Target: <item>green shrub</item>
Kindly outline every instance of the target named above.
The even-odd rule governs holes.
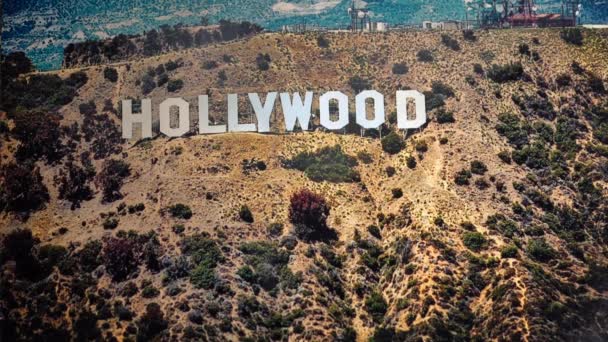
[[[268,225],[267,230],[268,234],[272,236],[278,236],[282,235],[283,230],[284,226],[282,223],[272,223]]]
[[[518,254],[518,248],[514,245],[506,245],[508,246],[504,246],[501,250],[501,257],[504,258],[516,258]]]
[[[498,157],[504,162],[508,164],[511,164],[512,161],[511,157],[511,153],[508,151],[502,151],[498,153]]]
[[[370,164],[373,162],[373,158],[371,154],[367,152],[363,151],[361,151],[357,153],[357,157],[362,163],[366,164]]]
[[[527,250],[527,254],[532,258],[538,261],[543,262],[547,262],[556,257],[556,251],[543,239],[533,239],[528,243]]]
[[[375,225],[371,225],[367,227],[367,229],[370,234],[371,235],[378,239],[381,239],[381,233],[379,227]]]
[[[361,76],[354,76],[349,79],[349,84],[353,90],[356,95],[362,91],[372,89],[372,85],[370,80],[366,78],[362,78]]]
[[[487,245],[487,239],[481,233],[477,232],[465,232],[463,235],[463,242],[466,247],[473,251],[479,252],[482,248],[483,250]]]
[[[396,154],[405,148],[405,142],[401,135],[393,131],[386,136],[381,140],[382,149],[386,152],[390,154]]]
[[[482,175],[485,174],[488,170],[487,166],[481,161],[477,160],[475,160],[471,162],[471,172],[474,174]]]
[[[159,290],[155,287],[151,285],[145,286],[142,290],[141,294],[143,298],[152,298],[156,297],[160,294]]]
[[[497,83],[503,83],[520,80],[524,74],[523,65],[519,62],[515,63],[511,63],[503,65],[499,65],[495,64],[491,66],[487,72],[487,76],[493,81]]]
[[[320,35],[318,36],[317,37],[317,45],[321,48],[328,48],[330,45],[329,41],[327,39],[324,35]]]
[[[422,153],[427,152],[428,150],[428,145],[426,141],[424,140],[418,140],[420,141],[416,141],[415,146],[416,151]]]
[[[402,197],[403,196],[403,192],[402,189],[398,188],[395,188],[391,190],[393,198],[397,199]]]
[[[443,109],[438,110],[436,114],[436,120],[439,124],[450,123],[454,123],[455,121],[453,113],[447,111],[442,108]]]
[[[473,42],[477,40],[477,38],[475,35],[474,31],[470,29],[466,29],[462,31],[463,37],[466,41]]]
[[[266,71],[270,69],[271,58],[269,54],[261,54],[260,52],[256,58],[256,63],[258,67],[258,69],[262,71]]]
[[[171,206],[167,208],[172,217],[182,219],[190,219],[193,215],[191,210],[190,207],[184,204],[179,203]]]
[[[560,33],[560,37],[567,43],[578,46],[582,46],[583,44],[584,39],[582,31],[580,28],[565,28],[567,29],[563,29]]]
[[[419,51],[418,50],[417,57],[418,61],[423,62],[432,62],[434,61],[434,57],[432,52],[429,50],[424,49]]]
[[[455,93],[454,89],[450,86],[442,82],[438,81],[433,81],[432,84],[432,92],[435,94],[442,95],[447,98],[454,97]]]
[[[198,288],[210,289],[214,286],[217,278],[216,276],[215,269],[219,262],[223,260],[222,254],[216,242],[212,240],[204,234],[199,234],[182,239],[181,248],[183,254],[190,257],[192,261],[196,266],[190,273],[190,280],[193,285]]]
[[[119,222],[119,219],[116,217],[110,216],[106,218],[103,223],[103,228],[106,229],[114,229],[118,226]]]
[[[247,205],[242,205],[239,211],[239,216],[242,221],[249,223],[253,223],[254,221],[253,215],[251,211]]]
[[[468,170],[464,169],[456,173],[455,178],[454,180],[457,185],[461,185],[462,186],[471,184],[469,182],[469,181],[472,176],[471,172]]]
[[[372,317],[375,322],[378,323],[382,321],[388,309],[388,305],[386,301],[383,297],[381,293],[374,291],[370,295],[365,301],[365,306],[366,310]]]
[[[417,162],[415,157],[411,156],[408,156],[406,159],[406,166],[411,169],[413,169],[417,166]]]
[[[316,182],[327,181],[335,183],[346,182],[355,182],[360,180],[359,173],[353,169],[357,164],[357,160],[353,157],[344,153],[340,145],[336,145],[332,147],[324,147],[313,153],[307,152],[302,152],[298,154],[291,159],[284,162],[284,167],[297,169],[304,172],[308,178]]]
[[[406,74],[409,70],[408,66],[406,64],[402,63],[395,63],[392,68],[392,70],[393,74],[397,75],[401,75]]]
[[[176,80],[169,80],[167,86],[167,90],[170,92],[176,92],[183,88],[184,83],[182,80],[178,79]]]
[[[442,44],[451,49],[454,51],[460,51],[460,46],[457,40],[453,38],[446,34],[442,34],[441,39]]]
[[[114,83],[118,80],[118,74],[115,68],[107,67],[105,68],[104,69],[104,78]]]
[[[237,275],[240,277],[244,280],[250,283],[255,283],[257,279],[254,272],[252,268],[246,265],[242,267],[237,271]]]
[[[478,63],[477,63],[473,65],[473,70],[476,74],[481,75],[483,75],[485,73],[482,65]]]
[[[527,144],[529,140],[527,131],[524,128],[518,116],[508,113],[504,113],[499,115],[499,122],[496,126],[496,129],[499,134],[506,137],[510,144],[520,147]]]

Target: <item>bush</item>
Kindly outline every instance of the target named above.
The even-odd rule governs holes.
[[[477,40],[477,38],[474,33],[474,31],[469,29],[466,29],[462,31],[463,35],[463,38],[467,41],[473,42]]]
[[[81,250],[77,254],[78,259],[80,267],[86,272],[91,272],[97,268],[102,262],[101,254],[102,248],[102,244],[97,240],[87,242]]]
[[[318,35],[317,38],[317,45],[321,48],[329,48],[330,44],[329,42],[324,35]]]
[[[486,173],[488,170],[487,166],[482,162],[478,160],[475,160],[471,162],[471,172],[474,174],[482,175]]]
[[[516,258],[518,254],[518,248],[514,245],[507,245],[501,249],[501,257],[504,258]]]
[[[130,167],[125,161],[111,159],[103,162],[101,171],[95,179],[95,184],[102,189],[103,197],[103,202],[112,202],[122,198],[123,196],[120,192],[121,188],[126,177],[130,176]]]
[[[253,223],[254,221],[253,215],[251,211],[247,205],[242,205],[239,211],[239,216],[242,221],[249,223]]]
[[[371,154],[367,152],[363,151],[361,151],[357,153],[357,157],[359,160],[365,164],[370,164],[373,162],[373,158]]]
[[[385,170],[386,173],[388,177],[391,177],[395,175],[396,171],[396,169],[395,168],[391,166],[387,166]]]
[[[520,80],[524,74],[522,63],[518,62],[516,63],[511,63],[503,65],[499,65],[495,64],[491,66],[486,75],[493,81],[497,83],[503,83]]]
[[[152,298],[157,297],[160,293],[160,291],[155,287],[151,285],[145,286],[142,290],[141,294],[143,298]]]
[[[393,198],[397,199],[402,197],[403,196],[403,192],[402,189],[398,188],[395,188],[391,190],[391,191]]]
[[[420,153],[423,153],[428,151],[428,145],[426,141],[424,140],[417,140],[415,144],[415,150]]]
[[[466,247],[473,251],[477,252],[483,249],[487,246],[487,239],[481,233],[477,232],[465,232],[463,235],[463,242]]]
[[[278,236],[282,235],[284,226],[282,223],[272,223],[267,227],[267,231],[269,235],[274,236]]]
[[[326,220],[330,213],[330,207],[322,196],[305,189],[302,189],[292,195],[290,199],[289,216],[290,222],[296,225],[303,225],[312,229],[312,236],[307,237],[308,240],[314,236],[316,231],[321,231],[327,228]]]
[[[181,249],[183,254],[189,256],[194,264],[196,265],[190,274],[190,280],[193,285],[198,288],[208,289],[213,288],[217,280],[215,269],[219,263],[223,260],[222,254],[216,242],[207,237],[206,235],[198,234],[186,238],[182,240]]]
[[[180,219],[190,219],[192,216],[192,212],[189,206],[179,203],[168,207],[168,212],[170,213],[172,217]]]
[[[370,295],[365,301],[365,308],[368,313],[372,316],[373,320],[377,323],[381,322],[388,309],[388,305],[386,301],[383,297],[381,293],[374,291]]]
[[[534,259],[541,262],[547,262],[556,257],[556,251],[549,245],[548,245],[544,239],[534,239],[529,242],[527,249],[527,254]]]
[[[412,156],[408,156],[406,159],[406,166],[410,169],[415,169],[417,165],[417,163],[416,158]]]
[[[117,82],[118,78],[118,74],[115,68],[107,67],[105,68],[104,69],[104,77],[105,79],[110,81],[111,82]]]
[[[382,149],[386,152],[390,154],[396,154],[405,148],[405,142],[401,135],[393,131],[386,136],[381,140]]]
[[[578,46],[582,46],[583,44],[584,39],[582,31],[580,28],[566,28],[568,29],[563,29],[560,33],[560,37],[567,43]]]
[[[422,49],[424,50],[420,50],[417,54],[417,58],[419,62],[432,62],[434,61],[434,57],[432,52],[430,50]]]
[[[447,111],[442,108],[443,109],[438,110],[436,114],[436,119],[439,124],[450,123],[454,123],[455,121],[453,113]]]
[[[137,324],[138,329],[137,336],[137,341],[151,341],[168,327],[168,322],[165,320],[164,315],[160,307],[157,303],[151,303],[146,306],[146,311],[138,321]]]
[[[435,94],[442,95],[447,98],[454,97],[455,93],[454,89],[450,86],[442,82],[438,81],[433,81],[432,84],[432,92]]]
[[[379,228],[375,225],[371,225],[367,227],[368,232],[374,237],[378,239],[381,239],[381,233]]]
[[[441,39],[442,44],[451,49],[454,51],[460,51],[460,46],[457,40],[453,38],[446,34],[442,34]]]
[[[478,63],[477,63],[473,65],[473,70],[476,74],[481,75],[485,74],[484,73],[484,70],[482,65]]]
[[[365,90],[368,90],[372,88],[372,85],[369,79],[363,78],[359,76],[354,76],[349,79],[349,84],[353,90],[355,94],[357,94]]]
[[[141,89],[143,94],[146,95],[153,91],[156,87],[156,83],[154,80],[154,78],[149,75],[145,74],[141,81]]]
[[[502,151],[498,153],[498,157],[504,162],[507,164],[511,164],[512,160],[511,157],[511,153],[508,151]]]
[[[401,75],[406,74],[409,70],[408,66],[406,64],[402,63],[395,63],[392,68],[392,73],[396,75]]]
[[[510,144],[520,147],[527,144],[529,140],[528,138],[528,134],[526,130],[521,123],[519,117],[513,114],[505,113],[499,115],[499,122],[496,126],[496,129],[499,134],[506,137]]]
[[[32,169],[31,166],[20,164],[11,163],[0,169],[0,210],[8,212],[25,213],[42,209],[50,199],[47,187],[44,185],[43,180],[38,168]]]
[[[58,177],[59,187],[58,185],[59,199],[64,199],[70,201],[72,205],[71,209],[73,210],[80,207],[80,202],[89,200],[93,198],[93,192],[88,183],[95,177],[95,171],[91,164],[87,165],[86,169],[81,167],[70,161],[66,162],[67,173],[61,171]]]
[[[20,143],[15,154],[16,159],[20,161],[44,159],[47,163],[54,163],[60,160],[65,154],[65,147],[61,141],[61,137],[60,116],[44,112],[34,111],[19,111],[13,114],[14,127],[11,132],[11,136],[20,141]]]
[[[102,224],[104,229],[114,229],[118,226],[119,222],[119,219],[115,217],[107,217]]]
[[[269,70],[271,61],[271,58],[269,54],[261,54],[260,52],[256,58],[256,63],[258,67],[259,70],[264,71]]]
[[[118,238],[110,237],[104,242],[102,258],[107,272],[111,275],[114,281],[120,281],[124,280],[132,273],[137,270],[139,263],[136,257],[137,244],[131,239],[127,238]]]
[[[472,176],[471,172],[468,170],[463,169],[455,174],[455,183],[462,186],[471,184],[469,182],[469,181]]]
[[[40,265],[38,261],[32,254],[32,248],[39,243],[39,240],[34,237],[30,229],[16,229],[7,234],[2,241],[2,246],[3,248],[1,257],[3,263],[6,259],[15,261],[15,270],[18,276],[23,276],[32,279],[40,276]]]
[[[303,152],[298,154],[291,159],[284,162],[284,166],[288,168],[293,168],[304,172],[308,178],[316,182],[327,181],[335,183],[346,182],[356,182],[360,180],[360,174],[352,168],[357,165],[357,160],[353,157],[344,153],[340,145],[336,145],[332,147],[324,147],[313,153],[307,152]]]
[[[167,90],[170,92],[176,92],[183,88],[183,81],[180,79],[176,79],[178,80],[169,80],[167,86]]]

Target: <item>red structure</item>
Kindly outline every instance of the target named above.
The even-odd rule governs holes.
[[[562,5],[562,14],[554,13],[538,14],[533,0],[526,0],[508,1],[503,2],[506,16],[504,21],[512,27],[555,27],[576,26],[577,22],[577,12],[579,8],[578,1],[565,1]]]

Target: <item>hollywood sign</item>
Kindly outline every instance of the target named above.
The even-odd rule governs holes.
[[[238,94],[228,94],[227,99],[227,124],[211,124],[209,118],[209,100],[208,95],[198,95],[198,128],[199,134],[217,134],[229,132],[256,132],[265,133],[270,132],[270,118],[275,106],[277,96],[279,96],[284,117],[285,131],[293,132],[297,122],[302,130],[308,130],[312,112],[313,92],[306,92],[303,100],[299,93],[285,93],[269,92],[263,104],[258,93],[248,93],[250,103],[255,113],[257,123],[240,123],[238,109]],[[160,132],[169,137],[180,137],[190,131],[190,104],[182,98],[168,98],[161,103],[159,107]],[[422,93],[413,90],[396,91],[396,103],[397,125],[398,129],[417,129],[426,123],[425,97]],[[341,130],[349,124],[349,97],[340,91],[330,91],[322,94],[319,98],[320,124],[328,130]],[[385,114],[384,95],[374,90],[367,90],[358,94],[355,99],[356,115],[356,123],[364,129],[378,129],[385,121]],[[141,104],[141,113],[135,115],[132,111],[132,100],[122,100],[122,126],[123,138],[132,139],[133,124],[137,123],[141,124],[141,138],[152,138],[152,108],[150,99],[142,99]],[[372,119],[368,118],[367,111],[367,99],[373,100],[374,114]],[[171,126],[171,108],[176,108],[179,117],[177,125]],[[408,118],[408,101],[412,101],[415,105],[415,119]],[[337,103],[337,116],[330,113],[330,101]]]

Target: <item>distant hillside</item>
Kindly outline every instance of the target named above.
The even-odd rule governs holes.
[[[478,340],[539,341],[600,341],[608,339],[607,245],[608,117],[608,30],[529,29],[463,32],[406,32],[381,34],[259,34],[242,40],[177,51],[131,61],[45,73],[34,72],[24,55],[12,54],[3,65],[0,170],[1,294],[2,340],[62,340],[357,341],[461,341]],[[227,134],[125,141],[120,136],[120,100],[150,98],[155,112],[163,98],[180,96],[195,104],[198,94],[210,94],[212,118],[223,124],[227,93],[282,91],[293,92],[339,90],[352,97],[359,89],[375,89],[386,95],[388,123],[378,130],[311,131],[288,134]],[[402,133],[394,127],[394,93],[403,88],[425,92],[430,122],[422,129]],[[243,123],[252,117],[246,97],[239,97]],[[273,127],[284,125],[278,103],[273,116]],[[314,127],[318,127],[318,96],[314,102]]]

